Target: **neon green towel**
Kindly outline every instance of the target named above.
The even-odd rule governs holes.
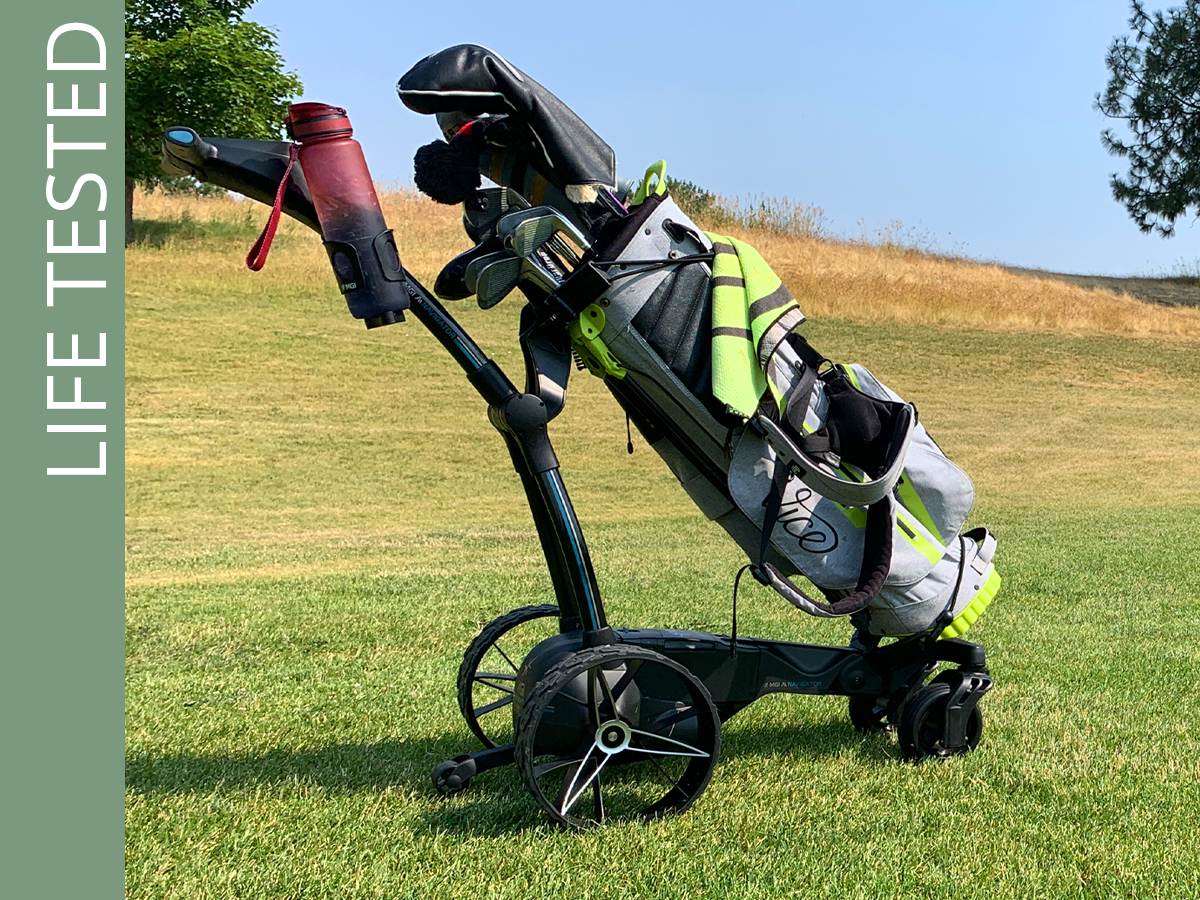
[[[756,412],[761,397],[769,384],[765,374],[772,355],[784,337],[804,320],[792,295],[755,249],[737,239],[705,233],[713,243],[712,386],[715,397],[748,419]],[[771,385],[777,401],[781,399],[778,390]]]

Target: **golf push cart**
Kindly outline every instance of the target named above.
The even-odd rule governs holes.
[[[164,169],[241,193],[272,206],[268,226],[246,262],[261,268],[281,212],[320,232],[351,313],[372,328],[402,321],[408,310],[437,338],[487,404],[526,493],[558,603],[517,608],[486,626],[467,649],[458,675],[458,705],[484,748],[443,762],[432,773],[438,792],[457,794],[480,772],[513,763],[539,806],[556,822],[579,827],[616,818],[651,818],[685,811],[703,794],[718,760],[722,722],[767,693],[847,696],[851,723],[862,732],[897,731],[903,754],[912,760],[966,753],[977,746],[983,725],[978,701],[991,686],[983,648],[960,638],[996,594],[995,539],[981,527],[960,533],[974,498],[970,482],[938,449],[908,405],[860,366],[831,365],[795,331],[804,318],[786,290],[745,244],[701,232],[669,197],[661,163],[636,184],[618,180],[610,147],[552,94],[504,59],[480,46],[460,45],[425,58],[400,79],[400,100],[413,111],[435,115],[445,138],[418,151],[415,184],[439,202],[460,203],[473,248],[446,264],[431,292],[403,268],[345,110],[316,103],[293,104],[288,115],[289,142],[221,139],[177,126],[163,135]],[[704,632],[616,627],[608,622],[587,547],[548,434],[548,424],[562,409],[572,367],[598,376],[703,512],[723,527],[753,561],[745,571],[808,614],[848,617],[855,630],[848,646],[825,646],[737,636]],[[515,289],[524,297],[519,333],[526,373],[520,389],[477,345],[436,297],[494,305]],[[804,574],[824,596],[810,597],[790,579]],[[729,401],[740,389],[754,407]]]

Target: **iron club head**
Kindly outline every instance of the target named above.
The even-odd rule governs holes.
[[[522,261],[506,252],[485,255],[472,262],[467,268],[464,279],[468,288],[474,292],[479,307],[486,310],[496,305],[514,289],[522,271]]]

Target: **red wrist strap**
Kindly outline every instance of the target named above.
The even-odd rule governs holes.
[[[259,271],[265,264],[269,250],[278,226],[283,198],[290,179],[290,172],[297,158],[298,145],[294,143],[290,145],[288,162],[282,178],[279,184],[269,218],[262,232],[246,257],[246,266],[253,271]]]

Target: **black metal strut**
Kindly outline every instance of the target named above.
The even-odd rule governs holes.
[[[559,472],[559,464],[548,435],[547,424],[550,416],[545,402],[535,393],[522,393],[433,296],[411,275],[407,275],[411,310],[467,373],[468,379],[488,405],[489,420],[504,438],[515,469],[521,479],[548,567],[560,611],[560,629],[565,632],[583,629],[585,645],[608,643],[615,639],[607,621],[592,563],[580,525]],[[528,382],[537,384],[536,373]]]

